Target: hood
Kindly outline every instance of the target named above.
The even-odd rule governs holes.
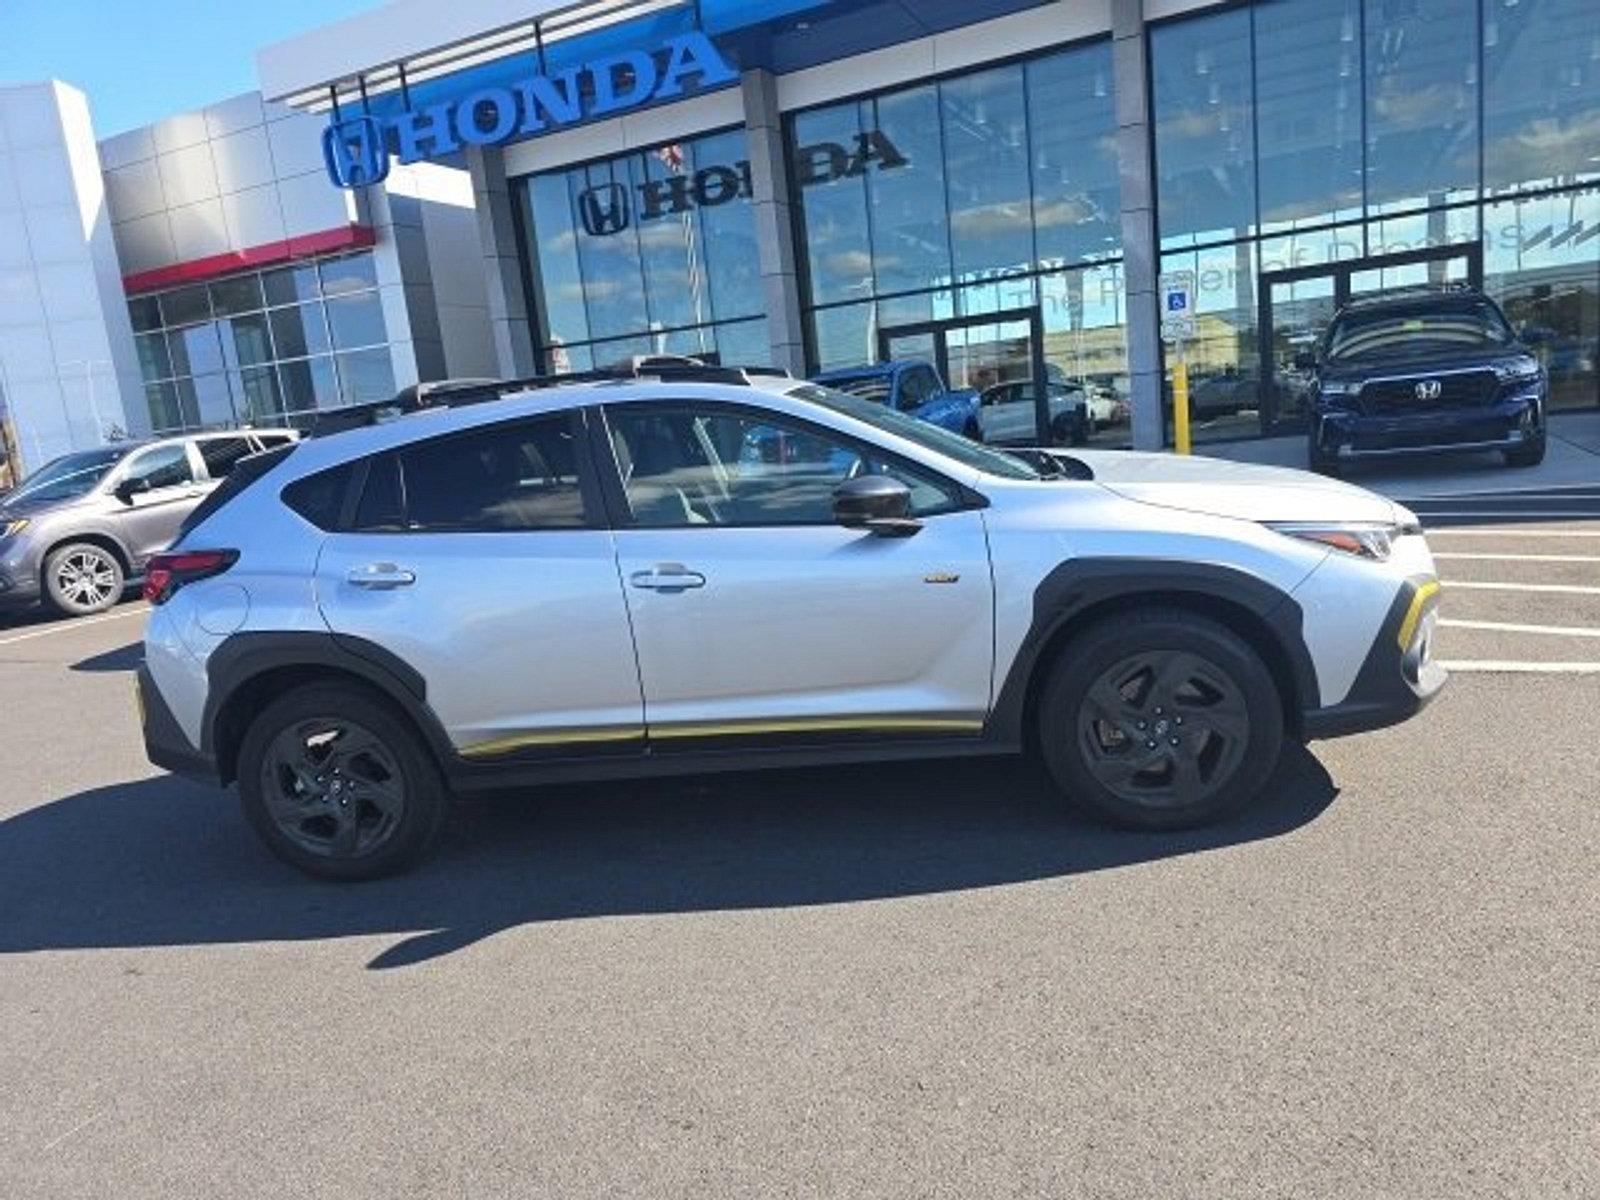
[[[1119,451],[1074,451],[1070,454],[1093,470],[1096,482],[1126,499],[1157,506],[1251,521],[1350,521],[1393,522],[1400,519],[1400,511],[1394,503],[1368,490],[1303,471],[1241,463],[1205,457]]]
[[[48,511],[52,512],[66,510],[84,504],[90,499],[86,496],[71,499],[29,498],[14,499],[12,493],[0,497],[0,521],[17,518],[36,516],[42,512]]]
[[[1366,379],[1429,373],[1435,371],[1458,371],[1478,368],[1485,369],[1518,363],[1537,365],[1537,360],[1527,349],[1518,345],[1502,345],[1475,350],[1458,347],[1426,348],[1411,352],[1323,362],[1320,377],[1327,382],[1362,381]]]

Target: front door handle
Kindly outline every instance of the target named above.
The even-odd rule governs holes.
[[[416,580],[416,575],[391,563],[380,563],[352,569],[346,576],[347,582],[354,586],[373,591],[390,590],[414,584]]]
[[[671,594],[702,587],[707,583],[705,576],[678,563],[659,563],[650,569],[635,572],[630,575],[630,583],[635,587]]]

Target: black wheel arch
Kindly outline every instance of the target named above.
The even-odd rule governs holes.
[[[1078,634],[1101,621],[1118,619],[1134,605],[1181,609],[1215,621],[1240,636],[1263,657],[1283,700],[1286,731],[1299,738],[1303,713],[1319,707],[1320,695],[1314,666],[1303,638],[1303,612],[1293,598],[1273,585],[1243,571],[1217,564],[1114,558],[1084,558],[1063,563],[1048,574],[1035,589],[1033,618],[999,690],[987,733],[995,739],[1026,743],[1032,738],[1041,688],[1059,652]]]
[[[293,688],[312,683],[344,682],[372,690],[398,710],[418,735],[442,771],[452,759],[453,750],[441,723],[427,704],[425,679],[396,655],[367,640],[328,633],[245,632],[227,637],[207,659],[208,693],[202,720],[202,754],[215,762],[218,779],[225,786],[236,779],[238,753],[251,717],[277,696]]]

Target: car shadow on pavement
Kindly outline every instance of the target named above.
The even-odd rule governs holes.
[[[1313,821],[1338,793],[1316,757],[1292,746],[1257,806],[1227,823],[1181,834],[1115,832],[1060,810],[1035,767],[1017,759],[954,761],[558,788],[461,806],[431,860],[409,875],[358,886],[312,882],[270,858],[248,830],[234,797],[166,776],[100,788],[36,807],[0,823],[0,953],[317,939],[392,934],[402,938],[368,964],[377,970],[435,959],[517,925],[586,917],[817,905],[928,894],[1072,876],[1277,837]]]
[[[77,672],[102,673],[131,672],[136,670],[143,661],[143,641],[136,641],[131,643],[81,660],[70,665],[70,669]]]

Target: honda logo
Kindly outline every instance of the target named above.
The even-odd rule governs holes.
[[[579,194],[576,203],[581,224],[587,235],[597,237],[620,233],[628,227],[630,220],[629,198],[627,189],[620,184],[608,183],[589,188]]]
[[[1423,401],[1431,401],[1438,400],[1442,394],[1442,382],[1437,379],[1427,379],[1416,384],[1414,391],[1417,399]]]
[[[366,187],[383,181],[389,173],[389,157],[384,141],[383,125],[371,116],[357,116],[334,122],[322,132],[322,152],[328,174],[340,187],[351,188]]]

